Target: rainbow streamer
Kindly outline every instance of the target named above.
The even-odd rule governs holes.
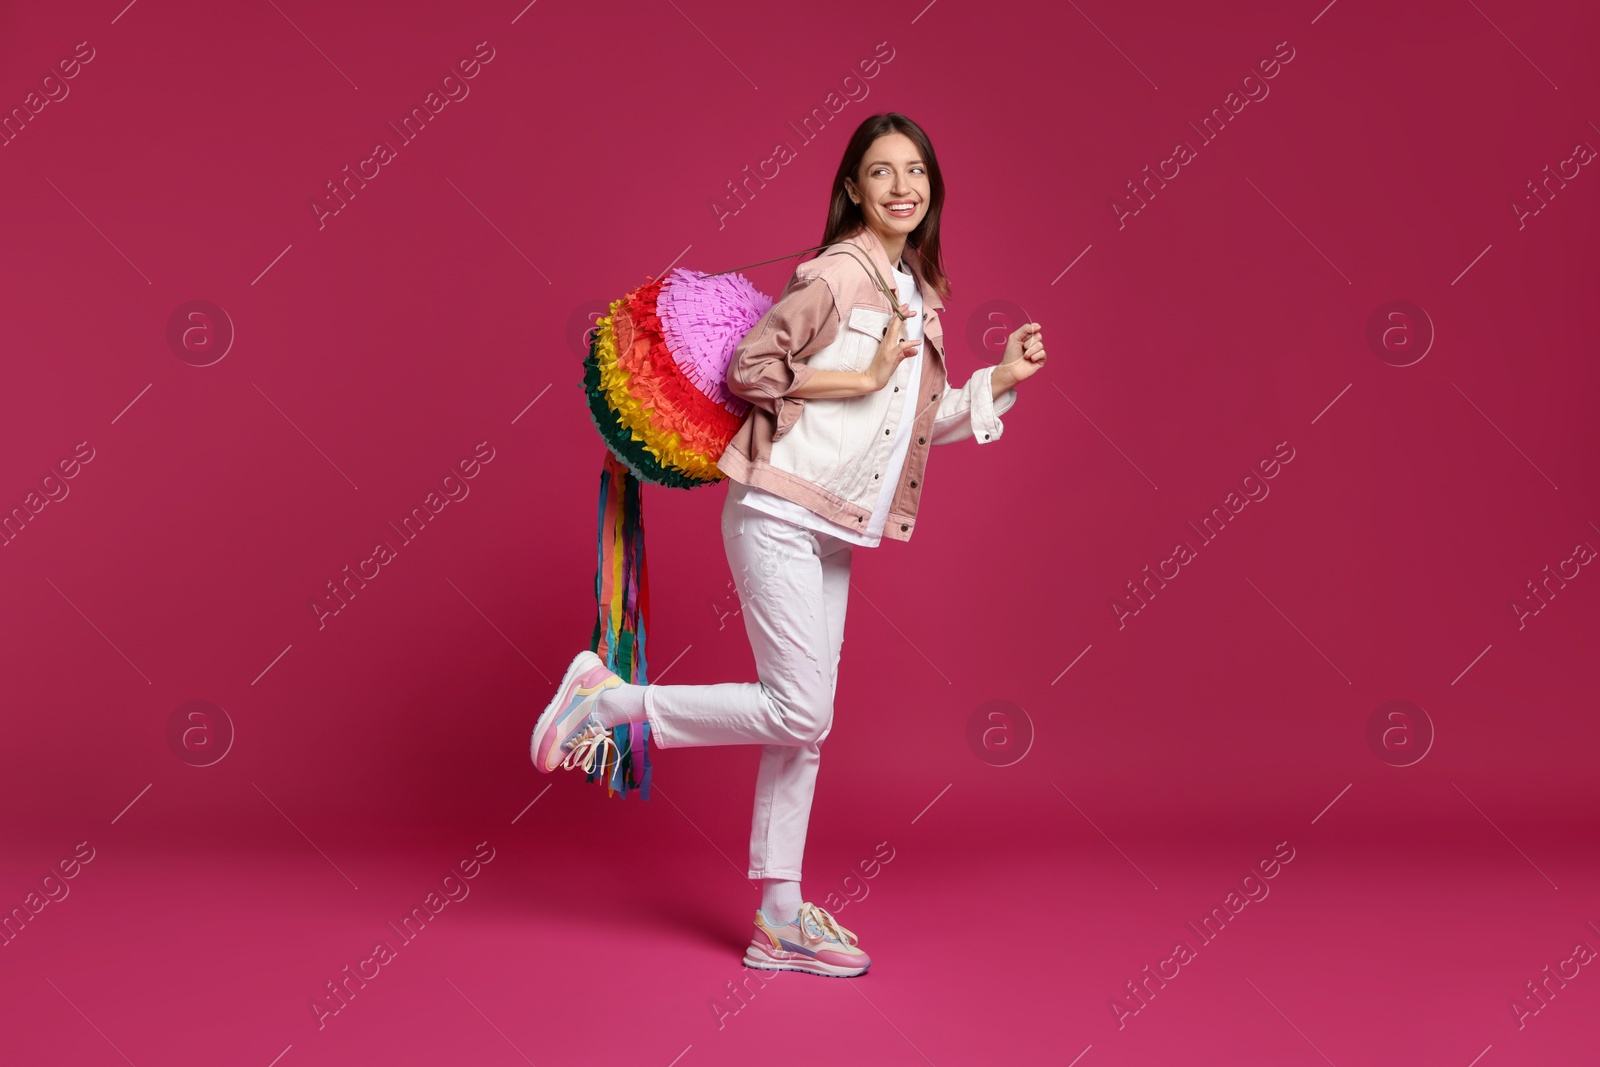
[[[602,661],[626,682],[645,686],[647,675],[645,652],[648,612],[648,593],[640,480],[608,450],[601,475],[598,510],[598,563],[595,581],[597,615],[590,647]],[[607,751],[585,781],[606,780],[609,796],[638,788],[642,800],[649,800],[650,766],[648,753],[649,723],[634,723],[613,727],[612,736],[620,753],[620,760]]]

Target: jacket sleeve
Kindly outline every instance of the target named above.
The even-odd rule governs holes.
[[[1014,387],[1005,391],[996,399],[993,395],[991,378],[996,367],[986,366],[974,372],[959,390],[946,389],[940,400],[934,422],[932,441],[934,445],[953,443],[971,438],[981,443],[989,443],[999,439],[1004,429],[999,417],[1017,402],[1017,391]]]
[[[740,342],[731,358],[726,375],[728,390],[776,417],[775,440],[784,435],[799,417],[805,400],[791,395],[793,391],[804,385],[815,371],[801,360],[831,344],[838,332],[840,319],[831,287],[821,275],[804,278],[796,273],[779,298]]]

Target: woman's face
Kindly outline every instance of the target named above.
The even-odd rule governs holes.
[[[851,190],[859,200],[867,226],[880,237],[892,236],[902,240],[921,223],[928,209],[929,187],[928,170],[915,143],[903,133],[893,132],[875,139],[864,156]]]

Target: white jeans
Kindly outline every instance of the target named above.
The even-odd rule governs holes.
[[[849,586],[852,545],[846,541],[728,501],[724,505],[721,522],[725,552],[739,593],[745,627],[754,655],[759,681],[695,685],[647,685],[643,699],[654,742],[661,748],[735,744],[763,745],[756,785],[748,877],[799,880],[821,744],[830,731]]]

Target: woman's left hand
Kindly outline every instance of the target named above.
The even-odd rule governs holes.
[[[1006,367],[1012,379],[1019,382],[1030,377],[1044,366],[1046,355],[1042,339],[1042,327],[1037,323],[1025,323],[1009,335],[1000,366]]]

